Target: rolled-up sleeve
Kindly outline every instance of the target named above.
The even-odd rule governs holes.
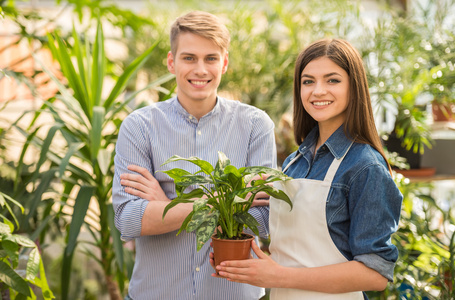
[[[398,251],[396,247],[391,241],[391,235],[396,232],[401,211],[402,195],[396,185],[389,173],[386,167],[379,163],[366,166],[358,172],[356,177],[352,179],[349,194],[349,206],[350,214],[352,218],[349,239],[349,243],[354,259],[363,263],[368,267],[374,269],[390,281],[393,281],[393,277],[394,265],[398,258]]]

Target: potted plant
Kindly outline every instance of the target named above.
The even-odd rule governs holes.
[[[438,65],[430,70],[429,74],[432,78],[429,78],[430,83],[429,87],[430,91],[434,98],[432,102],[432,113],[434,122],[449,121],[455,120],[455,71],[447,65]]]
[[[291,179],[280,171],[266,167],[256,166],[237,168],[231,164],[227,156],[218,150],[218,161],[215,168],[208,162],[196,157],[185,158],[175,155],[168,159],[163,165],[180,160],[191,162],[201,169],[193,174],[180,168],[175,168],[161,172],[165,173],[174,180],[177,196],[166,207],[163,213],[163,219],[170,208],[182,203],[193,203],[193,208],[184,221],[177,235],[184,230],[196,233],[197,248],[198,252],[206,242],[212,237],[216,265],[224,260],[218,250],[217,240],[230,240],[237,244],[246,239],[247,246],[242,246],[244,255],[235,256],[227,259],[245,259],[249,257],[252,236],[243,232],[244,227],[248,227],[258,236],[258,223],[248,212],[257,193],[262,192],[288,203],[292,210],[292,203],[287,195],[283,191],[273,187],[271,182]],[[224,244],[221,248],[232,250],[231,246]],[[197,187],[187,192],[188,187]]]

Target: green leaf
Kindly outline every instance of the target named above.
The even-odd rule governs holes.
[[[191,232],[197,229],[206,219],[210,212],[210,209],[207,207],[203,207],[198,210],[194,210],[194,212],[193,216],[191,220],[188,224],[186,228],[187,233],[188,232]]]
[[[27,237],[22,235],[14,234],[12,235],[10,235],[7,239],[12,241],[17,244],[24,247],[31,248],[35,247],[36,246],[34,242]]]
[[[238,196],[235,196],[233,202],[234,203],[243,203],[248,202],[248,199],[242,198]]]
[[[2,261],[0,261],[0,282],[2,282],[13,289],[14,290],[26,296],[31,297],[30,289],[26,281],[20,276],[7,264]]]
[[[161,166],[162,166],[171,162],[180,161],[182,161],[181,160],[190,162],[200,167],[203,172],[208,175],[211,175],[214,169],[212,165],[208,162],[197,157],[184,158],[177,155],[174,155],[163,163]]]
[[[91,93],[91,107],[95,107],[101,105],[101,98],[105,73],[105,61],[106,59],[104,49],[104,37],[101,23],[98,19],[96,36],[92,54],[91,85],[92,90]],[[104,115],[104,106],[103,108],[103,117]]]
[[[211,237],[214,233],[218,223],[219,213],[218,211],[213,211],[212,213],[207,216],[205,221],[200,225],[196,231],[197,251],[199,251],[203,246]]]
[[[175,198],[166,206],[163,212],[163,214],[162,218],[164,219],[165,216],[169,210],[178,204],[183,203],[192,203],[194,200],[181,199]]]
[[[111,203],[107,205],[108,219],[110,231],[111,236],[113,241],[115,256],[119,270],[123,270],[124,260],[123,244],[120,238],[120,233],[116,227],[115,224],[114,217],[115,219],[114,210],[112,205]]]
[[[99,150],[101,146],[102,134],[103,124],[105,115],[105,111],[104,107],[100,106],[97,106],[93,107],[93,114],[92,121],[91,123],[92,127],[90,131],[90,141],[91,139],[90,147],[90,151],[92,160],[95,160],[97,158]]]
[[[195,189],[190,191],[190,192],[187,193],[183,193],[177,197],[180,199],[193,199],[200,198],[205,194],[203,189],[199,188]]]
[[[77,236],[79,235],[80,229],[84,221],[85,215],[86,217],[88,207],[95,190],[95,187],[91,186],[81,186],[77,196],[75,200],[75,204],[73,210],[72,218],[69,230],[67,247],[66,249],[67,253],[74,251],[74,248],[76,244]]]
[[[165,170],[159,170],[156,172],[161,172],[166,174],[173,179],[178,179],[182,176],[187,175],[192,175],[191,173],[185,170],[178,168],[173,168],[175,169]]]
[[[111,106],[114,101],[120,94],[125,88],[129,80],[134,73],[141,67],[142,67],[149,57],[156,46],[160,41],[156,41],[154,44],[141,55],[134,60],[124,71],[117,81],[115,85],[107,99],[104,104],[104,106],[106,109]],[[166,81],[170,80],[170,78],[166,76]],[[156,86],[156,83],[152,84]]]
[[[9,235],[13,232],[11,231],[15,228],[12,228],[6,224],[5,224],[1,222],[0,223],[0,234],[5,235]]]
[[[63,158],[62,158],[61,162],[59,166],[59,173],[58,175],[61,179],[69,163],[70,158],[74,155],[76,151],[77,151],[84,146],[84,143],[78,142],[74,142],[76,143],[70,143],[68,150]]]
[[[194,211],[191,211],[187,216],[183,222],[179,230],[176,235],[178,236],[187,226],[190,221],[191,221],[193,214],[194,216]]]
[[[107,175],[108,172],[111,165],[112,151],[111,151],[107,149],[100,149],[98,153],[97,159],[100,170],[101,171],[103,175]]]
[[[193,211],[197,211],[207,206],[208,198],[199,198],[194,201],[193,207]]]
[[[41,258],[38,250],[36,246],[35,247],[29,254],[29,257],[27,262],[26,273],[26,279],[32,282],[37,275],[39,271],[39,266]]]
[[[200,175],[186,175],[174,180],[176,185],[186,187],[197,184],[200,185],[208,184],[212,184],[213,182],[211,178]]]
[[[247,212],[240,211],[242,212],[238,212],[233,215],[234,220],[239,224],[244,224],[248,227],[257,235],[259,235],[258,229],[257,227],[259,224],[257,220]]]

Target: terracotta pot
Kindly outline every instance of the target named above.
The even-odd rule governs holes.
[[[432,109],[433,121],[438,122],[443,122],[455,120],[455,104],[443,104],[433,101],[432,104]]]
[[[254,238],[252,235],[244,234],[246,239],[238,240],[220,239],[216,237],[216,233],[212,237],[212,244],[214,256],[215,264],[217,267],[221,262],[229,260],[241,260],[250,258],[251,246],[251,242]]]

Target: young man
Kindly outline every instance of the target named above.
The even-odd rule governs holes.
[[[125,241],[134,239],[136,246],[136,258],[127,298],[136,300],[149,299],[231,299],[235,300],[258,299],[264,294],[264,290],[250,285],[235,283],[211,277],[213,270],[209,262],[210,247],[208,242],[198,253],[196,249],[195,234],[184,232],[176,237],[176,231],[192,208],[192,204],[175,206],[162,220],[163,208],[176,196],[173,180],[163,173],[155,171],[178,167],[194,173],[198,168],[187,162],[182,162],[161,166],[163,162],[173,155],[179,155],[183,157],[197,156],[214,164],[218,161],[217,151],[223,151],[230,159],[232,164],[238,167],[258,165],[276,167],[276,153],[274,135],[274,124],[265,112],[251,106],[219,97],[217,91],[222,75],[227,71],[228,61],[229,32],[216,16],[203,12],[192,12],[177,19],[171,29],[171,50],[168,54],[167,61],[169,71],[177,76],[177,97],[137,110],[128,116],[122,124],[116,148],[115,165],[115,176],[113,184],[113,201],[116,225]],[[262,224],[268,220],[268,206],[255,206],[250,211]]]

